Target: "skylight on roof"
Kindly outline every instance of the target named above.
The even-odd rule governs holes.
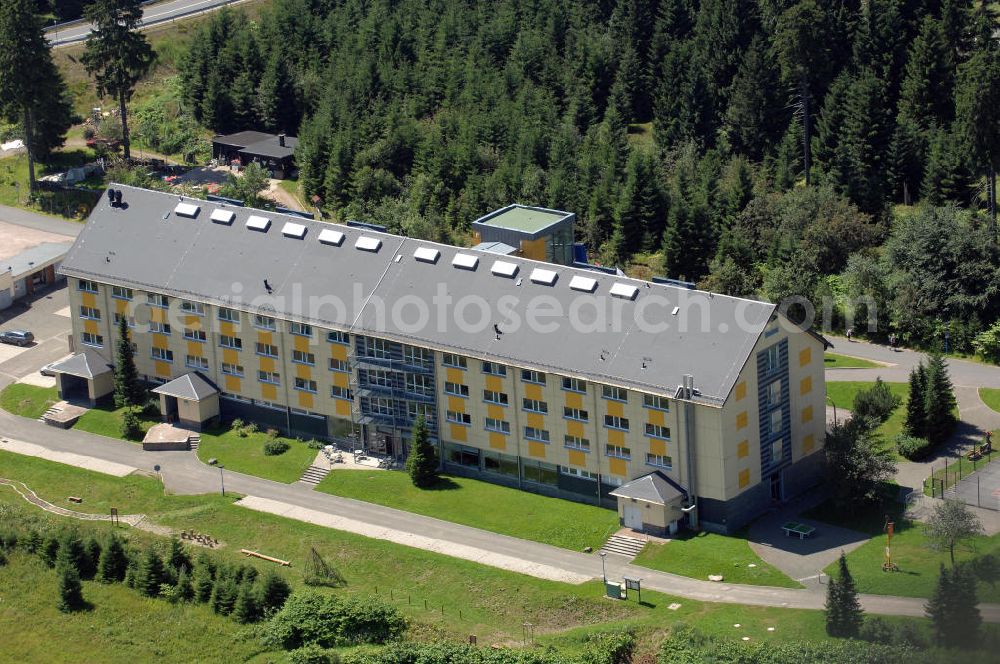
[[[191,218],[195,218],[198,214],[200,210],[200,206],[190,203],[184,203],[182,202],[177,205],[174,210],[176,215]]]
[[[235,218],[235,212],[223,209],[214,209],[210,218],[215,223],[227,224],[232,224]]]
[[[292,222],[286,222],[282,229],[282,235],[292,238],[301,239],[306,235],[306,227],[305,225]]]
[[[469,254],[461,253],[457,253],[452,260],[452,265],[457,268],[471,270],[476,270],[479,261],[479,257]]]
[[[345,236],[343,232],[331,229],[324,229],[319,234],[318,238],[321,243],[330,245],[339,246],[343,243]]]
[[[247,219],[246,226],[249,229],[264,232],[268,231],[271,222],[269,218],[253,215]]]
[[[539,268],[535,268],[530,275],[530,280],[535,283],[551,286],[554,285],[558,277],[558,273],[556,271]]]
[[[494,275],[510,278],[513,278],[517,273],[519,269],[518,265],[514,263],[499,260],[494,262],[491,271]]]
[[[593,293],[597,287],[598,280],[580,275],[576,275],[571,280],[569,285],[571,289],[582,292]]]
[[[440,250],[430,247],[420,247],[414,251],[414,257],[417,261],[434,264],[438,261],[440,254]]]
[[[381,239],[369,236],[360,236],[355,243],[355,248],[365,251],[374,252],[378,252],[382,245],[382,241]]]
[[[615,297],[630,300],[634,300],[638,293],[638,287],[628,284],[620,282],[616,282],[610,289],[610,294]]]

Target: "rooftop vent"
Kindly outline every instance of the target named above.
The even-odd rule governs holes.
[[[235,212],[223,209],[214,209],[210,217],[213,222],[227,225],[232,224],[235,218]]]
[[[551,286],[554,285],[558,277],[558,273],[554,271],[541,268],[535,268],[530,275],[530,280],[535,283]]]
[[[439,260],[440,255],[440,251],[431,247],[421,247],[416,249],[413,255],[416,260],[422,262],[434,264]]]
[[[597,287],[597,280],[592,278],[576,275],[571,280],[569,285],[571,289],[582,292],[593,293]]]
[[[264,232],[268,231],[271,222],[269,218],[253,215],[247,218],[246,227],[249,229]]]
[[[479,260],[479,258],[473,255],[462,253],[457,253],[452,260],[452,265],[457,268],[471,270],[476,270]]]
[[[672,315],[676,316],[679,312],[679,306],[674,306],[676,307],[673,307],[671,314]]]
[[[628,284],[620,282],[616,282],[610,289],[610,294],[615,297],[630,300],[634,300],[638,293],[638,287]]]
[[[292,222],[286,222],[282,229],[282,235],[292,238],[299,239],[304,238],[307,229],[305,225]]]
[[[494,262],[491,271],[494,275],[510,278],[513,278],[517,273],[519,269],[518,265],[514,263],[499,260]]]
[[[365,251],[373,252],[377,253],[382,245],[382,240],[380,239],[369,236],[360,236],[355,243],[355,248]]]
[[[180,203],[174,208],[174,213],[179,216],[190,218],[195,218],[198,214],[200,210],[200,206],[190,203]]]
[[[330,245],[339,246],[343,243],[345,236],[343,232],[331,229],[324,229],[319,234],[318,238],[321,243]]]

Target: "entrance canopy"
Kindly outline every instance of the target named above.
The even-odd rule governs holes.
[[[68,375],[91,380],[99,376],[111,373],[113,369],[102,356],[92,350],[84,350],[50,366],[52,373]]]
[[[219,397],[219,390],[214,384],[198,372],[189,372],[153,389],[160,399],[160,410],[165,422],[200,430],[205,423],[219,419],[220,414]]]
[[[198,402],[218,394],[219,390],[207,379],[197,372],[192,372],[183,375],[153,389],[154,393],[191,401]]]

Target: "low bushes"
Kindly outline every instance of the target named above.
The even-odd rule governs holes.
[[[263,632],[263,641],[266,646],[291,650],[311,645],[327,648],[364,643],[382,643],[398,639],[405,632],[407,625],[405,618],[392,606],[375,597],[341,597],[334,595],[323,595],[309,591],[292,595],[268,623]]]
[[[267,456],[277,456],[286,452],[289,448],[289,444],[283,440],[275,439],[269,441],[264,444],[264,454]]]
[[[909,460],[919,460],[924,458],[930,453],[932,446],[927,439],[903,433],[897,436],[896,441],[896,446],[900,455]]]

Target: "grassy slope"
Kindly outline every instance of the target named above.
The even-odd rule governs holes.
[[[634,561],[638,565],[704,580],[711,574],[721,574],[728,583],[760,585],[801,588],[800,584],[765,562],[754,553],[745,539],[703,532],[672,540],[666,544],[650,543]],[[754,563],[753,569],[747,566]]]
[[[576,586],[544,581],[414,549],[248,511],[230,504],[231,496],[164,496],[156,479],[141,477],[118,479],[46,461],[0,452],[3,475],[24,481],[46,499],[64,505],[66,495],[82,495],[86,501],[77,510],[102,512],[114,503],[123,513],[144,512],[156,522],[178,528],[192,528],[220,539],[225,545],[211,555],[234,561],[245,561],[237,552],[242,546],[294,561],[292,567],[281,571],[297,586],[301,584],[302,561],[313,546],[348,579],[347,593],[378,593],[398,606],[413,622],[413,638],[458,638],[476,633],[481,643],[520,642],[523,621],[532,621],[540,638],[570,629],[574,638],[592,629],[638,629],[653,632],[677,620],[696,622],[704,632],[734,637],[733,622],[744,625],[738,633],[761,639],[825,639],[821,612],[710,604],[643,592],[644,607],[633,601],[616,603],[602,600],[599,582]],[[79,661],[83,659],[148,661],[176,640],[185,641],[167,661],[220,660],[210,655],[222,647],[231,648],[231,662],[248,655],[253,642],[242,637],[238,624],[204,615],[198,607],[172,607],[161,601],[155,608],[128,591],[116,592],[85,586],[85,597],[94,603],[96,610],[67,619],[49,609],[52,594],[27,582],[17,587],[38,598],[0,604],[0,634],[18,633],[18,661]],[[15,577],[30,576],[16,559],[13,564],[0,569],[0,588],[10,588]],[[37,518],[44,518],[6,487],[0,487],[0,505],[14,505]],[[80,532],[101,531],[108,525],[79,522]],[[156,540],[148,533],[126,530],[131,540]],[[61,646],[87,639],[81,650],[53,646],[53,640]],[[682,607],[672,612],[666,606],[676,600]],[[250,561],[265,570],[268,563]],[[100,657],[85,657],[87,653],[103,653]],[[776,632],[766,632],[766,626],[776,626]],[[47,647],[42,658],[33,655]],[[184,654],[205,652],[205,657]],[[177,624],[177,631],[163,629]]]
[[[1000,412],[1000,389],[994,388],[979,388],[979,395],[983,402],[994,411]]]
[[[852,368],[876,368],[882,365],[860,358],[826,352],[824,355],[824,367],[827,369]]]
[[[317,451],[309,448],[304,442],[285,439],[291,447],[284,453],[277,456],[265,456],[263,450],[264,445],[268,438],[266,434],[261,432],[250,434],[244,438],[238,437],[234,430],[227,429],[218,429],[202,433],[198,451],[199,459],[205,462],[214,457],[229,470],[257,476],[285,483],[295,482],[316,457]]]
[[[891,391],[901,398],[901,404],[892,414],[889,419],[878,429],[886,443],[894,445],[895,438],[902,430],[906,414],[906,403],[908,396],[908,385],[904,383],[887,383]],[[838,408],[849,409],[853,407],[854,396],[861,390],[870,388],[874,383],[861,381],[846,381],[844,382],[826,382],[827,395]]]
[[[444,477],[438,489],[420,490],[413,486],[408,475],[402,472],[343,470],[338,469],[326,477],[317,487],[320,491],[396,508],[504,534],[576,550],[589,546],[597,549],[618,527],[617,514],[610,510],[560,499],[547,497],[468,478]]]
[[[0,407],[7,411],[17,415],[34,419],[40,417],[50,405],[59,401],[56,388],[45,388],[24,384],[15,383],[4,388],[0,394]]]

